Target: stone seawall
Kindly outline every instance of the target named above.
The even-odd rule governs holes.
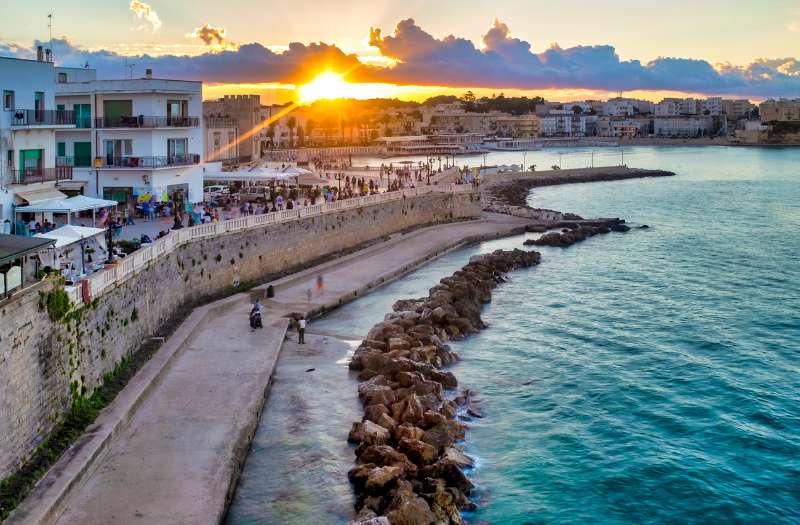
[[[476,193],[424,195],[206,238],[182,246],[167,256],[152,261],[145,269],[94,299],[91,304],[77,308],[59,320],[52,322],[43,303],[52,289],[52,284],[45,284],[0,306],[0,478],[4,478],[20,466],[69,407],[74,395],[87,395],[102,382],[103,377],[183,308],[234,291],[238,283],[255,283],[276,275],[294,270],[393,233],[417,226],[480,216],[481,202]]]

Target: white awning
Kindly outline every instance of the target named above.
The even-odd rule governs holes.
[[[45,188],[29,191],[16,191],[15,196],[31,205],[41,202],[57,199],[65,199],[67,196],[54,187]]]
[[[15,212],[42,213],[70,213],[116,206],[119,204],[116,201],[92,198],[86,196],[80,195],[74,197],[53,199],[39,202],[26,206],[15,207]]]
[[[60,248],[79,241],[83,238],[87,240],[97,235],[105,234],[105,229],[70,225],[66,225],[48,232],[34,235],[34,237],[49,239],[56,239],[55,247]]]
[[[203,176],[205,181],[222,181],[231,182],[235,181],[242,182],[266,182],[290,180],[294,179],[299,175],[293,174],[288,174],[272,169],[259,167],[248,170],[225,172],[206,172]]]

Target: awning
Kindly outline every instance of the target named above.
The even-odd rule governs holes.
[[[14,195],[29,204],[35,204],[44,201],[56,199],[63,199],[67,197],[66,195],[54,187],[28,191],[18,191]]]
[[[5,234],[0,234],[0,264],[15,260],[26,255],[40,251],[57,242],[53,239],[48,239],[32,237],[27,237]]]
[[[70,180],[68,181],[62,181],[57,183],[57,187],[59,190],[72,191],[79,191],[88,185],[87,181]]]
[[[71,213],[94,209],[118,206],[117,202],[112,200],[98,199],[81,195],[68,198],[59,198],[40,202],[26,206],[19,206],[14,211],[20,213],[26,212],[31,213]]]
[[[100,228],[96,228],[70,225],[66,225],[48,232],[34,235],[34,238],[51,239],[55,240],[55,247],[58,248],[77,242],[83,239],[87,240],[97,235],[104,234],[106,230]]]

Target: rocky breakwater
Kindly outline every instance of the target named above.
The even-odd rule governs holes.
[[[563,228],[560,232],[552,232],[546,233],[538,238],[526,240],[523,244],[527,246],[536,246],[567,247],[571,245],[585,240],[590,237],[600,234],[606,234],[612,232],[619,232],[623,233],[628,231],[632,228],[625,224],[625,220],[617,218],[611,219],[585,220],[578,222],[566,222],[557,224],[552,227]],[[644,229],[649,228],[646,224],[637,228]],[[540,231],[535,228],[530,228],[529,231]]]
[[[443,525],[463,523],[460,511],[475,508],[467,497],[473,486],[462,471],[473,464],[457,443],[465,437],[465,426],[457,419],[461,407],[471,409],[469,391],[450,399],[445,393],[456,388],[458,383],[454,375],[441,369],[459,358],[444,341],[461,338],[485,327],[480,315],[482,305],[490,301],[492,288],[504,281],[504,274],[518,268],[533,266],[540,262],[540,253],[516,249],[472,257],[466,266],[430,289],[427,298],[397,301],[384,321],[374,326],[354,354],[349,366],[358,373],[360,382],[358,390],[364,409],[362,421],[353,424],[347,441],[356,444],[357,466],[348,473],[355,490],[357,518],[350,524],[367,525]]]

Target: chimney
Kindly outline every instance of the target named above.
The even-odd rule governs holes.
[[[49,49],[45,49],[45,61],[48,62],[52,62],[52,60],[51,49],[47,48]]]
[[[39,45],[38,47],[37,45],[37,61],[41,62],[44,61],[43,46]]]
[[[148,79],[152,79],[153,76],[151,68],[147,68],[145,71],[145,78]]]

